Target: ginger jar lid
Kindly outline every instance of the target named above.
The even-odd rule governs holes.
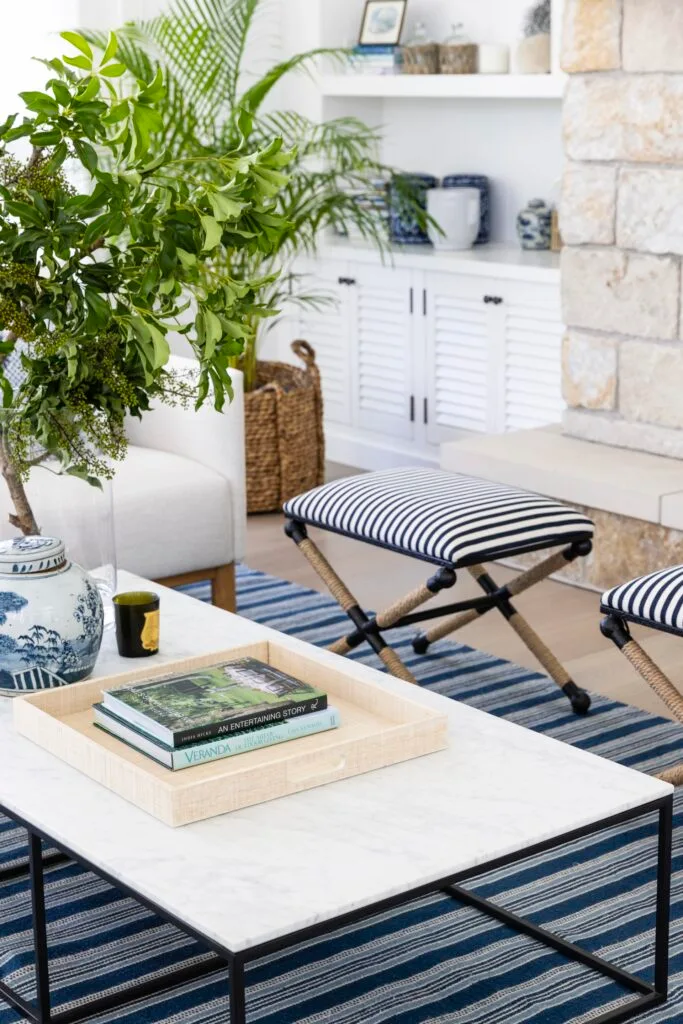
[[[43,573],[63,567],[67,562],[64,542],[56,538],[40,536],[24,536],[8,540],[0,541],[0,574],[7,575],[27,575]]]

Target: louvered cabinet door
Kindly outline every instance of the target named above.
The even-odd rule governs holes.
[[[492,357],[491,350],[492,306],[483,301],[488,289],[480,278],[447,273],[431,273],[426,275],[427,287],[427,326],[426,385],[428,405],[426,411],[427,441],[437,444],[458,436],[464,431],[484,433],[491,428],[491,391]]]
[[[412,272],[388,267],[356,267],[351,274],[355,284],[350,288],[354,327],[354,379],[353,384],[354,424],[362,429],[395,438],[408,439],[414,436],[415,403],[412,341],[413,319],[411,312]]]
[[[352,356],[351,324],[348,278],[348,265],[341,261],[303,261],[297,268],[297,273],[301,275],[297,289],[326,300],[320,307],[306,306],[299,311],[298,320],[299,337],[308,341],[314,349],[321,376],[325,421],[350,426],[352,418],[351,404]]]
[[[538,427],[561,421],[565,405],[562,395],[561,364],[561,352],[564,329],[561,319],[560,299],[557,288],[548,285],[511,282],[506,286],[505,302],[499,307],[502,318],[503,346],[503,401],[504,421],[499,429],[509,431]]]

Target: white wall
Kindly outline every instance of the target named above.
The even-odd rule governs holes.
[[[439,177],[452,173],[486,174],[492,179],[492,239],[499,241],[510,241],[516,238],[516,215],[529,199],[539,196],[548,200],[556,200],[563,159],[560,113],[561,105],[556,101],[464,100],[437,100],[430,102],[412,101],[385,101],[381,119],[384,137],[383,159],[387,164],[410,171],[431,173]]]
[[[65,45],[58,37],[58,32],[78,25],[78,0],[33,0],[15,3],[5,0],[2,9],[2,29],[3,49],[0,64],[0,121],[10,113],[21,111],[23,106],[17,96],[17,92],[41,88],[49,74],[46,68],[31,57],[52,57],[63,53]]]
[[[492,238],[498,241],[516,240],[515,217],[528,200],[537,196],[556,201],[562,166],[561,109],[560,101],[496,100],[388,100],[384,101],[333,99],[319,101],[319,116],[330,117],[350,113],[381,129],[384,139],[382,161],[401,170],[430,173],[440,177],[450,173],[487,174],[492,180]],[[424,21],[433,39],[444,40],[452,23],[462,21],[469,37],[478,42],[508,43],[513,51],[521,36],[524,14],[535,0],[417,0],[410,0],[404,38],[408,38],[417,19]],[[354,45],[357,41],[365,0],[286,0],[286,21],[317,25],[324,46]],[[554,24],[559,27],[561,2],[553,0]],[[310,109],[310,86],[301,88],[302,99]]]
[[[451,25],[462,22],[469,37],[478,42],[495,42],[512,44],[521,37],[524,13],[533,4],[534,0],[479,0],[475,3],[470,0],[410,0],[404,29],[403,42],[408,39],[417,21],[424,21],[432,39],[438,42],[443,41],[450,31]],[[325,4],[325,45],[353,45],[357,43],[365,0],[322,0]]]

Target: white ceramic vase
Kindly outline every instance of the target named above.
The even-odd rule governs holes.
[[[441,229],[442,234],[433,226],[429,225],[429,237],[437,251],[460,251],[472,248],[480,230],[480,216],[481,198],[479,188],[441,188],[429,190],[427,195],[428,213]]]
[[[63,542],[54,538],[36,536],[17,538],[0,542],[0,688],[11,691],[38,689],[79,681],[92,673],[100,648],[103,630],[103,603],[97,587],[85,570],[67,560]]]

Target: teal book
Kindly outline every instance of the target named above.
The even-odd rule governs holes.
[[[281,722],[323,710],[327,707],[327,697],[324,692],[256,659],[244,658],[184,674],[174,675],[135,685],[104,691],[102,699],[105,708],[117,717],[171,748],[175,748],[202,741],[229,736],[242,731]]]
[[[95,725],[168,768],[176,771],[243,753],[247,751],[283,743],[302,737],[336,729],[340,723],[339,711],[331,707],[321,711],[235,734],[231,736],[175,748],[160,743],[138,729],[119,719],[99,703],[93,707]]]

